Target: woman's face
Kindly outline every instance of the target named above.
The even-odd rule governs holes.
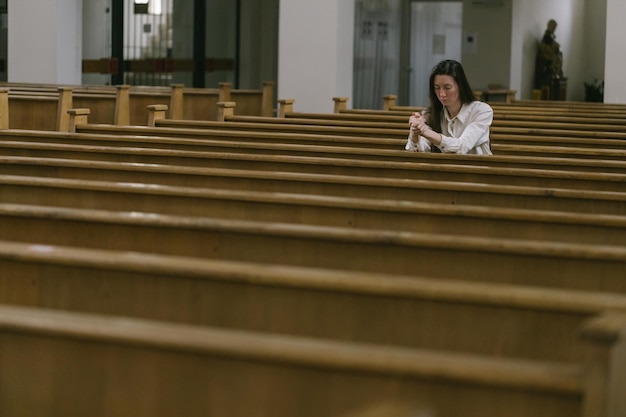
[[[458,84],[452,76],[448,75],[436,75],[434,78],[434,91],[442,105],[446,107],[457,104],[460,101]]]

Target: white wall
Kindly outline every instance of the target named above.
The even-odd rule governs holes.
[[[80,84],[82,67],[82,0],[9,0],[8,4],[10,20],[8,31],[8,73],[7,77],[9,82],[22,82],[68,84]]]
[[[338,96],[352,97],[352,77],[354,14],[354,2],[343,0],[280,0],[280,10],[278,57],[279,55],[277,91],[279,99],[295,99],[295,111],[318,112],[331,112],[333,107],[332,98]]]
[[[626,77],[624,76],[626,69],[625,48],[624,39],[626,39],[626,25],[624,25],[623,18],[626,14],[626,2],[623,0],[607,0],[607,24],[606,39],[605,81],[604,100],[607,103],[626,103]]]

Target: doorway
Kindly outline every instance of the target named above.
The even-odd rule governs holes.
[[[459,1],[440,2],[424,1],[412,1],[410,11],[410,50],[408,83],[409,87],[409,106],[425,106],[429,105],[428,90],[429,75],[432,69],[440,60],[451,59],[461,62],[463,4]]]
[[[92,84],[170,86],[173,82],[195,87],[217,86],[219,82],[231,82],[237,87],[238,70],[237,66],[240,1],[220,0],[83,0],[83,84]]]

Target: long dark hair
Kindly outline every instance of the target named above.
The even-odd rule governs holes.
[[[469,84],[462,66],[458,61],[452,60],[444,60],[439,63],[432,69],[429,80],[429,95],[430,105],[427,111],[427,124],[436,132],[441,133],[441,116],[443,107],[436,94],[434,88],[434,80],[436,75],[447,75],[452,76],[458,85],[459,91],[459,97],[462,104],[470,103],[477,100]]]

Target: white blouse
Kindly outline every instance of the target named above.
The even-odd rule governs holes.
[[[446,109],[442,109],[443,117],[441,123],[442,142],[438,147],[444,153],[475,154],[492,155],[489,138],[489,129],[493,119],[493,110],[488,104],[480,101],[474,101],[474,102],[463,104],[460,111],[454,118],[450,118]],[[421,135],[418,142],[413,142],[409,136],[405,149],[409,151],[426,152],[431,152],[431,143]]]

